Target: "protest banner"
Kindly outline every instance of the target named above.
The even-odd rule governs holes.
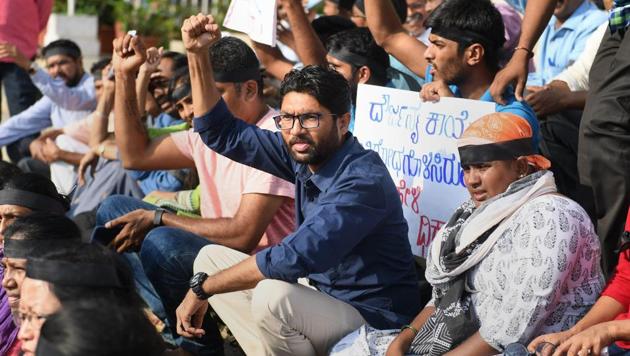
[[[237,31],[245,33],[254,41],[274,47],[276,43],[277,13],[276,15],[276,0],[232,0],[225,17],[223,24],[224,27]]]
[[[358,89],[354,134],[365,148],[375,150],[384,161],[398,189],[405,217],[409,225],[409,238],[413,253],[418,256],[426,257],[429,245],[442,225],[446,223],[457,207],[469,197],[463,181],[463,172],[459,159],[456,142],[468,125],[481,116],[495,111],[495,103],[456,98],[442,98],[438,103],[424,102],[420,100],[418,92],[407,91],[369,85],[360,85]]]

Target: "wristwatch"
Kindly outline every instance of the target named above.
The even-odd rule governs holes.
[[[153,225],[156,226],[161,226],[162,224],[162,217],[163,215],[166,211],[167,210],[162,208],[158,208],[155,210],[155,214],[153,220]]]
[[[197,298],[201,300],[205,300],[209,299],[212,295],[205,292],[202,287],[204,282],[208,278],[208,274],[202,272],[198,272],[191,278],[190,283],[190,287],[193,292],[197,297]]]

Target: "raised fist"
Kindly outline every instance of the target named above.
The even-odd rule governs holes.
[[[114,40],[113,45],[114,49],[113,51],[112,64],[113,62],[115,72],[119,72],[127,74],[135,75],[138,71],[140,67],[146,60],[147,56],[145,48],[143,43],[139,37],[127,34],[122,38],[118,38]]]
[[[208,47],[221,38],[221,35],[219,25],[215,23],[214,18],[210,15],[204,15],[200,13],[185,20],[181,30],[183,43],[188,52],[196,53],[198,52],[207,51]]]

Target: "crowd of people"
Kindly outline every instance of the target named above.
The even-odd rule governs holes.
[[[320,14],[305,0],[278,0],[278,45],[273,47],[226,33],[209,13],[185,18],[180,32],[185,54],[145,46],[141,33],[129,33],[113,41],[113,53],[84,70],[81,48],[70,39],[55,40],[39,50],[45,69],[37,66],[37,35],[45,26],[53,1],[0,0],[0,75],[12,116],[0,123],[0,147],[6,147],[8,160],[0,162],[0,355],[262,355],[508,355],[630,355],[630,40],[625,37],[630,21],[630,0],[325,0]],[[413,255],[398,190],[378,153],[364,148],[353,132],[356,124],[368,119],[356,115],[359,83],[415,91],[419,101],[434,102],[449,96],[491,102],[496,112],[474,120],[456,140],[465,185],[470,195],[436,234],[425,260]]]

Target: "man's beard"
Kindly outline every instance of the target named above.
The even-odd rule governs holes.
[[[64,79],[67,86],[70,87],[76,87],[80,82],[83,75],[81,74],[77,74],[76,76],[70,79],[66,80]]]
[[[320,141],[318,145],[314,143],[311,138],[303,135],[301,136],[294,137],[287,143],[285,140],[285,145],[293,160],[301,164],[314,165],[319,165],[328,159],[335,149],[332,144],[333,143],[338,141],[338,136],[336,131],[333,131],[332,137],[323,141]],[[308,143],[310,146],[307,153],[295,153],[292,148],[293,144],[299,142]]]

